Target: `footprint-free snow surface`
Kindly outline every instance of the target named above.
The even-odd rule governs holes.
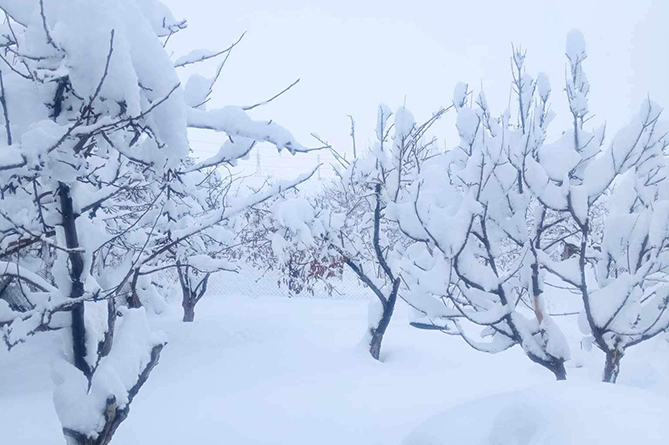
[[[406,439],[403,445],[521,445],[557,445],[632,444],[656,445],[665,444],[669,435],[669,427],[666,421],[667,399],[633,388],[602,383],[584,383],[558,382],[535,387],[519,392],[488,397],[454,407],[425,423]]]
[[[381,364],[372,360],[357,346],[367,322],[367,302],[297,298],[210,297],[199,303],[194,324],[182,324],[177,311],[152,318],[153,327],[167,332],[169,340],[158,365],[134,402],[128,419],[121,425],[112,443],[116,445],[154,445],[215,444],[246,445],[280,444],[303,445],[397,445],[418,428],[406,445],[606,443],[610,445],[631,443],[650,444],[654,433],[664,431],[655,408],[669,391],[669,343],[661,339],[634,349],[625,356],[618,386],[597,384],[603,357],[598,351],[581,352],[576,332],[571,339],[574,358],[568,368],[570,384],[555,384],[552,374],[529,361],[518,347],[494,356],[473,351],[459,339],[409,327],[406,307],[399,307],[384,341]],[[58,333],[48,333],[9,352],[0,352],[0,444],[62,444],[59,421],[53,408],[48,345],[61,340]],[[581,432],[584,442],[572,441],[575,432]],[[557,430],[564,435],[552,436],[543,433]],[[430,418],[444,412],[448,413],[430,422]]]

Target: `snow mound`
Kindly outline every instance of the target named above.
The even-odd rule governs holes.
[[[669,428],[665,422],[667,399],[634,388],[611,384],[595,383],[558,382],[522,391],[484,398],[452,408],[424,423],[405,439],[402,445],[444,445],[448,444],[471,445],[590,445],[597,443],[616,444],[642,443],[646,445],[664,444],[669,434]]]

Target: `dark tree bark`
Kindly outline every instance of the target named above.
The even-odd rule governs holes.
[[[565,368],[564,363],[562,360],[559,364],[553,371],[556,377],[556,380],[561,381],[566,380],[567,376]]]
[[[113,346],[113,340],[115,331],[116,313],[116,303],[114,298],[110,298],[108,301],[108,309],[107,330],[103,340],[100,344],[98,350],[98,354],[100,358],[105,357],[110,353]]]
[[[195,313],[194,309],[195,305],[189,297],[184,293],[184,298],[182,303],[183,311],[184,311],[183,318],[183,322],[194,322]]]
[[[400,277],[395,277],[386,260],[380,242],[380,228],[382,215],[381,192],[381,184],[375,185],[375,195],[376,203],[374,211],[374,228],[372,241],[378,263],[386,276],[393,284],[390,294],[386,299],[378,287],[374,285],[370,286],[380,300],[383,308],[382,316],[378,326],[370,329],[371,338],[370,343],[370,354],[375,360],[380,360],[380,353],[382,340],[391,319],[394,309],[400,284]],[[362,277],[362,271],[357,267],[353,269],[369,286],[372,282],[366,277]]]
[[[392,317],[397,299],[400,281],[397,278],[393,284],[393,288],[387,301],[383,305],[383,309],[382,316],[377,327],[370,328],[371,339],[369,351],[371,356],[376,360],[380,360],[381,345],[386,331],[388,327]]]
[[[134,270],[130,284],[130,293],[126,299],[126,302],[129,308],[138,308],[142,307],[142,305],[137,292],[137,286],[139,277],[140,269],[138,268]]]
[[[77,445],[108,445],[118,427],[129,414],[130,404],[137,393],[148,377],[152,369],[156,366],[164,344],[160,344],[153,347],[151,354],[151,359],[138,377],[138,381],[129,391],[128,395],[129,401],[123,408],[117,406],[116,397],[112,395],[107,398],[104,415],[105,423],[99,435],[95,439],[80,432],[64,428],[63,433],[71,442]],[[81,279],[84,271],[84,262],[78,239],[78,234],[75,221],[78,215],[74,212],[70,186],[60,182],[58,191],[60,202],[63,228],[70,266],[70,278],[72,285],[69,297],[74,299],[84,297],[84,284]],[[85,306],[83,302],[74,303],[71,311],[72,317],[73,363],[87,378],[90,383],[95,369],[90,366],[86,360],[87,351],[86,346],[86,329],[84,316]],[[112,298],[108,304],[108,310],[107,331],[103,340],[97,345],[97,361],[109,354],[112,348],[116,315],[116,308]]]
[[[72,441],[75,445],[108,445],[111,441],[114,434],[120,425],[129,415],[130,407],[132,401],[148,378],[154,367],[158,364],[161,351],[165,345],[160,344],[153,347],[150,360],[139,376],[137,383],[128,391],[128,402],[123,408],[119,408],[116,403],[116,399],[113,395],[106,399],[105,416],[105,425],[97,438],[93,438],[79,432],[64,428],[63,431],[66,437]]]
[[[192,283],[189,277],[188,270],[189,265],[183,265],[179,262],[177,262],[177,269],[182,292],[182,306],[184,313],[183,318],[183,322],[194,322],[195,312],[194,310],[196,305],[206,293],[208,285],[208,280],[211,274],[210,273],[206,273],[203,279],[198,283]]]
[[[620,370],[620,362],[625,353],[617,349],[614,350],[606,352],[606,357],[604,370],[603,377],[603,382],[612,383],[616,383]]]
[[[60,182],[58,191],[59,195],[63,227],[70,266],[71,291],[69,297],[75,299],[84,296],[84,284],[81,280],[84,268],[84,263],[79,244],[76,223],[77,216],[74,212],[70,186]],[[84,314],[85,303],[81,302],[74,305],[72,309],[72,319],[73,363],[90,380],[92,376],[92,371],[85,358],[87,354],[86,347],[86,332]]]
[[[544,367],[551,371],[554,374],[557,381],[562,381],[567,379],[567,375],[566,370],[564,364],[564,360],[556,360],[552,362],[541,363]]]

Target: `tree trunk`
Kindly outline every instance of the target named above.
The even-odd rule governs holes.
[[[369,351],[372,357],[376,360],[380,360],[380,355],[381,345],[385,331],[378,328],[370,328],[371,339],[370,343],[370,347]]]
[[[130,284],[131,291],[126,300],[127,304],[129,308],[139,308],[143,306],[140,300],[137,292],[137,288],[139,276],[140,269],[138,267],[134,272]]]
[[[567,375],[566,370],[564,364],[564,360],[558,358],[552,357],[549,361],[536,355],[526,351],[527,357],[533,362],[545,368],[553,373],[557,381],[567,380]]]
[[[567,379],[567,377],[566,370],[564,365],[564,361],[560,360],[551,367],[553,368],[549,368],[554,374],[556,378],[557,381],[563,381]]]
[[[182,306],[184,311],[183,322],[193,322],[195,315],[194,308],[207,291],[208,285],[208,280],[211,274],[207,273],[203,279],[193,288],[193,284],[189,276],[187,266],[183,268],[181,264],[178,260],[177,265],[177,269],[182,292]]]
[[[80,249],[76,221],[77,216],[74,210],[70,186],[64,183],[59,183],[58,193],[59,195],[62,219],[62,226],[68,251],[69,267],[69,275],[71,286],[69,298],[75,299],[80,298],[84,295],[84,284],[82,280],[84,269],[84,261]],[[72,336],[73,364],[90,380],[92,376],[92,371],[86,360],[87,353],[86,344],[86,331],[84,311],[85,307],[83,301],[74,305],[71,311],[72,317],[71,332]]]
[[[153,347],[149,362],[139,375],[138,380],[133,387],[128,390],[128,402],[122,409],[117,406],[117,402],[115,397],[111,396],[107,398],[104,410],[105,423],[97,437],[94,438],[80,432],[64,428],[63,432],[66,437],[68,445],[108,445],[111,441],[113,436],[120,425],[129,415],[130,406],[134,398],[148,378],[150,373],[158,363],[164,344],[160,344]]]
[[[183,322],[194,322],[195,313],[194,311],[195,305],[192,298],[188,298],[188,296],[184,294],[184,299],[182,305],[184,313],[183,318]]]
[[[603,378],[603,382],[616,383],[616,381],[620,371],[620,362],[624,354],[623,352],[617,349],[615,349],[606,353],[606,357]]]
[[[376,360],[380,360],[381,344],[385,333],[392,317],[397,298],[398,288],[399,290],[399,280],[398,278],[394,284],[393,289],[387,301],[383,306],[383,311],[382,316],[377,327],[373,328],[370,328],[370,332],[371,338],[369,351],[371,356]]]
[[[184,313],[183,318],[183,322],[193,322],[195,314],[194,309],[197,302],[197,299],[195,294],[191,288],[191,284],[186,273],[188,273],[183,271],[179,262],[177,267],[182,293],[182,306]]]

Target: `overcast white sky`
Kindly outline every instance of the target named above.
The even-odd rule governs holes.
[[[211,105],[248,104],[268,98],[298,78],[302,81],[290,92],[267,107],[251,112],[255,119],[272,119],[288,128],[305,146],[318,144],[308,135],[314,131],[341,150],[350,150],[348,113],[356,118],[359,148],[371,142],[377,106],[382,101],[394,109],[404,102],[420,121],[442,106],[449,105],[456,81],[466,81],[477,91],[482,84],[494,112],[501,113],[508,104],[510,75],[509,61],[511,42],[528,50],[527,69],[534,78],[542,70],[549,75],[553,89],[553,109],[563,117],[567,105],[563,89],[565,68],[565,37],[570,28],[579,28],[585,35],[589,56],[585,65],[591,85],[590,108],[595,114],[593,125],[606,121],[609,136],[629,118],[647,94],[664,106],[669,105],[669,0],[558,0],[381,1],[347,0],[327,2],[295,0],[251,0],[230,2],[218,0],[163,0],[177,17],[189,19],[189,29],[173,38],[169,46],[178,56],[193,48],[224,49],[244,31],[249,32],[230,58]],[[286,154],[280,156],[269,147],[260,147],[265,168],[282,177],[292,177],[315,163],[315,157],[297,160]],[[193,135],[193,146],[200,155],[216,152],[220,135],[200,131]],[[449,147],[457,143],[452,116],[447,116],[436,131]],[[565,121],[557,120],[551,125],[553,134],[561,133]],[[214,70],[215,63],[198,69]]]

